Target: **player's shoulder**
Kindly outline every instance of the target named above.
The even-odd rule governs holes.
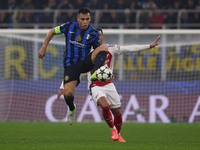
[[[107,44],[106,45],[108,48],[108,50],[117,50],[117,45],[113,45]]]
[[[116,46],[112,44],[111,44],[104,44],[109,48],[110,47],[111,48]]]
[[[70,22],[66,22],[60,25],[60,27],[65,27],[71,25],[75,25],[76,23],[77,22],[72,22],[68,21]]]
[[[89,25],[89,28],[94,31],[97,32],[99,31],[94,27],[91,25]]]
[[[108,51],[112,53],[113,54],[117,53],[118,51],[118,45],[114,45],[106,44],[107,48],[108,46]]]
[[[92,34],[98,34],[98,30],[91,25],[90,25],[88,29],[89,33]]]

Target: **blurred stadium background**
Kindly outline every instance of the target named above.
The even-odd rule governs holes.
[[[162,28],[179,29],[200,29],[200,1],[198,0],[132,0],[0,0],[0,28],[49,28],[53,27],[58,24],[68,21],[75,21],[77,9],[87,6],[87,7],[91,8],[93,20],[92,18],[92,25],[105,28],[120,28],[143,29],[158,29]]]
[[[114,71],[115,77],[114,82],[122,100],[122,106],[123,120],[126,122],[160,122],[164,123],[179,122],[200,122],[200,45],[199,41],[200,37],[200,1],[197,0],[97,0],[27,0],[0,0],[0,121],[45,121],[58,122],[67,121],[66,117],[68,109],[63,99],[59,101],[55,101],[56,95],[63,77],[62,56],[65,45],[63,36],[55,36],[49,46],[44,60],[39,60],[37,54],[49,29],[68,21],[76,21],[76,14],[78,9],[86,6],[90,8],[92,13],[92,25],[96,27],[100,27],[104,29],[105,37],[105,43],[126,45],[131,44],[150,44],[160,33],[161,37],[159,46],[151,50],[128,54],[116,57]],[[78,108],[76,118],[77,122],[102,122],[101,113],[100,109],[95,106],[88,93],[86,75],[82,75],[81,83],[76,90],[75,99]]]

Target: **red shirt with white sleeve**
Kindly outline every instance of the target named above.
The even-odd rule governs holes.
[[[132,52],[140,51],[145,50],[150,48],[150,45],[131,45],[127,46],[113,45],[107,45],[108,49],[107,56],[105,63],[109,67],[109,69],[110,67],[113,72],[114,64],[115,56],[118,55],[126,54]],[[110,79],[110,80],[106,82],[102,82],[98,80],[94,82],[93,83],[90,81],[90,77],[92,72],[92,69],[89,73],[88,71],[88,88],[91,87],[91,88],[95,86],[104,86],[110,83],[112,83],[112,79]],[[92,83],[92,85],[90,84]]]

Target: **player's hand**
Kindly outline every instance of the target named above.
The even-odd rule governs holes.
[[[64,94],[64,89],[59,89],[56,100],[59,100],[61,95]]]
[[[160,34],[156,39],[150,46],[150,48],[152,48],[160,44],[157,43],[160,38]]]
[[[46,48],[42,47],[41,48],[38,53],[38,57],[41,59],[43,59],[46,53]]]

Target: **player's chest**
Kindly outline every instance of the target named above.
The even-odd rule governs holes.
[[[93,42],[92,41],[91,37],[92,37],[89,33],[81,32],[77,32],[69,31],[67,38],[67,41],[71,44],[73,44],[78,45],[76,44],[81,45],[91,45],[89,44]]]

